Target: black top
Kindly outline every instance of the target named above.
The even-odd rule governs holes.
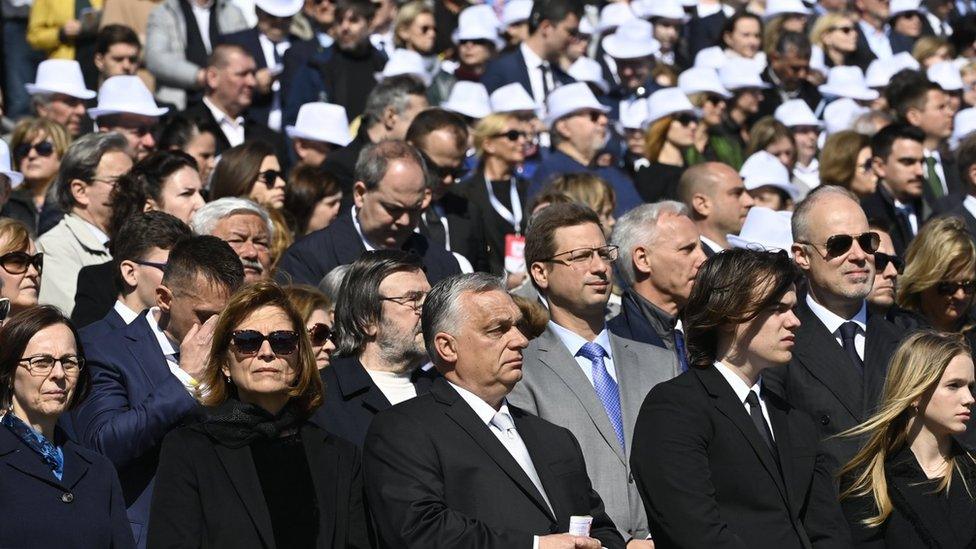
[[[318,531],[318,506],[313,488],[312,478],[299,431],[295,430],[291,434],[275,439],[258,439],[250,445],[251,454],[270,517],[276,546],[282,548],[315,548]]]
[[[649,165],[638,170],[635,182],[635,186],[639,194],[645,203],[651,203],[666,199],[676,200],[676,189],[681,176],[685,170],[686,166],[676,166],[654,162]]]

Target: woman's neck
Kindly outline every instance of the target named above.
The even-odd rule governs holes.
[[[485,179],[489,181],[496,180],[503,180],[511,177],[514,167],[511,163],[497,156],[490,155],[485,157],[484,166],[484,171]]]
[[[680,167],[684,167],[684,161],[680,149],[671,142],[666,140],[657,159],[658,163]]]
[[[747,121],[748,115],[742,109],[734,108],[729,110],[729,118],[737,125],[741,126]]]
[[[694,145],[699,153],[703,153],[707,147],[709,136],[708,131],[708,127],[704,124],[699,124],[695,134],[695,141]]]
[[[832,62],[834,66],[841,66],[845,64],[846,58],[846,54],[838,49],[830,47],[825,47],[824,49],[825,53]]]
[[[916,459],[928,478],[936,478],[946,475],[945,467],[951,452],[952,440],[948,435],[937,435],[922,425],[915,435],[911,437],[910,448]]]
[[[42,180],[32,179],[24,179],[24,186],[30,193],[36,206],[39,208],[44,204],[47,192],[54,178],[50,178]]]
[[[55,427],[57,422],[58,417],[52,417],[36,414],[31,414],[14,403],[12,410],[9,412],[38,432],[42,434],[47,440],[53,443]]]

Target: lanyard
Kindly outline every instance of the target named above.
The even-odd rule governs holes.
[[[522,219],[522,210],[518,195],[515,177],[510,178],[510,189],[509,189],[512,207],[511,211],[502,204],[494,194],[491,183],[486,177],[485,182],[489,201],[494,210],[506,221],[512,225],[516,234],[520,234],[520,227]]]

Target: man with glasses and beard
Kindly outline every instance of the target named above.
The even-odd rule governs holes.
[[[851,459],[863,441],[855,438],[831,438],[837,434],[863,422],[875,408],[885,380],[888,362],[901,336],[901,330],[877,313],[870,311],[866,299],[871,291],[875,274],[875,254],[880,246],[879,234],[870,230],[866,216],[852,193],[838,186],[820,186],[798,205],[792,219],[794,260],[808,280],[808,294],[796,305],[796,315],[802,323],[795,333],[796,343],[789,366],[769,371],[763,380],[796,407],[813,416],[834,470]]]
[[[378,412],[428,391],[437,370],[420,368],[429,361],[424,345],[420,319],[421,308],[430,287],[419,256],[398,250],[368,251],[352,264],[344,278],[336,304],[334,330],[338,358],[320,372],[325,390],[324,405],[315,412],[313,421],[329,431],[362,447],[371,421]]]

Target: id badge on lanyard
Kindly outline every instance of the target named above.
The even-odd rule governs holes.
[[[490,182],[486,179],[485,183],[490,204],[499,215],[512,226],[514,233],[505,234],[505,268],[507,272],[514,273],[526,272],[524,256],[525,238],[521,233],[522,210],[518,195],[515,177],[510,180],[509,190],[512,208],[510,210],[498,200],[494,193]]]

